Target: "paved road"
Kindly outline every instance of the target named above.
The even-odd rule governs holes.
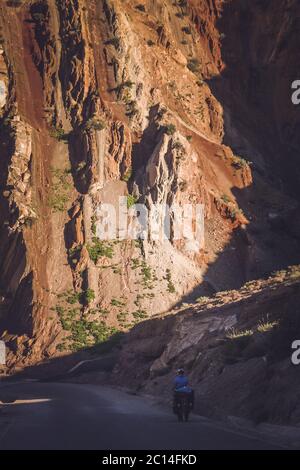
[[[11,385],[0,385],[0,397],[3,392],[16,395],[17,399],[16,403],[3,405],[0,415],[0,449],[52,449],[86,449],[105,450],[170,449],[174,450],[217,449],[275,449],[275,447],[253,438],[224,429],[200,417],[192,416],[190,423],[178,423],[175,417],[168,410],[154,404],[149,400],[112,389],[97,386],[59,383],[42,383],[37,382]]]

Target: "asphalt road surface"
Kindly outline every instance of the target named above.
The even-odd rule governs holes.
[[[189,423],[178,423],[171,410],[156,405],[149,400],[112,389],[98,386],[64,383],[49,383],[30,382],[11,385],[0,385],[0,401],[3,394],[16,398],[16,402],[1,406],[0,415],[0,450],[42,449],[62,450],[77,449],[112,450],[158,450],[239,449],[276,449],[276,447],[252,437],[232,431],[203,418],[193,415]]]

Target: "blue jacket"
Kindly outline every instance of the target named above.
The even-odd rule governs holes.
[[[188,385],[188,378],[186,376],[180,375],[178,377],[177,375],[174,381],[175,389],[176,390],[177,390]]]

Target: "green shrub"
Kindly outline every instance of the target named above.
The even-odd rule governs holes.
[[[52,194],[49,199],[49,203],[50,207],[55,211],[53,212],[64,212],[66,208],[66,205],[69,199],[69,197],[65,194]]]
[[[84,299],[87,304],[89,304],[95,300],[95,293],[93,289],[89,288],[84,292]]]
[[[199,67],[200,63],[198,59],[196,58],[192,58],[194,59],[190,59],[187,64],[188,69],[194,73],[198,72],[199,71]]]
[[[69,336],[64,339],[58,346],[58,351],[69,350],[75,351],[105,342],[118,333],[118,330],[114,327],[107,326],[103,320],[99,322],[95,321],[90,321],[82,317],[79,309],[71,308],[67,305],[72,297],[84,301],[89,305],[95,298],[95,294],[93,290],[89,288],[80,295],[71,290],[57,295],[60,300],[60,304],[50,310],[55,310],[57,313],[63,330],[69,332]],[[105,318],[109,312],[107,309],[100,312]],[[94,309],[89,311],[89,314],[95,314],[98,312]],[[65,305],[61,303],[65,301]]]
[[[143,319],[148,317],[148,313],[144,310],[138,310],[132,313],[132,314],[135,319]]]
[[[168,291],[171,293],[175,293],[176,291],[175,287],[172,281],[171,273],[170,269],[167,269],[166,272],[166,279],[168,283]]]
[[[85,127],[85,129],[88,130],[92,129],[100,131],[104,129],[105,129],[106,125],[104,121],[100,119],[98,119],[94,117],[95,118],[91,118],[86,122]]]
[[[96,237],[92,237],[92,244],[88,244],[87,247],[88,252],[91,260],[96,264],[101,257],[106,257],[112,259],[114,254],[113,246],[112,246],[110,242],[100,240]]]
[[[115,298],[112,298],[111,301],[111,305],[117,307],[122,307],[126,305],[125,303]]]
[[[248,162],[244,159],[241,157],[235,157],[233,158],[232,167],[234,167],[236,169],[241,169],[247,166],[248,164]]]
[[[70,291],[69,291],[66,298],[66,302],[72,305],[78,303],[80,299],[80,294],[76,292]]]
[[[134,205],[138,202],[138,198],[136,196],[129,194],[127,197],[127,207],[128,209]]]
[[[130,168],[132,167],[128,168],[124,175],[122,176],[122,180],[126,182],[128,182],[130,179],[132,175],[132,168]]]
[[[172,134],[173,136],[176,131],[176,126],[173,124],[169,124],[165,125],[165,130],[166,134],[171,136]]]
[[[94,236],[95,235],[96,237],[97,228],[96,223],[97,221],[96,216],[92,216],[91,221],[91,230]]]
[[[257,331],[261,333],[265,333],[271,330],[279,325],[279,321],[276,320],[270,321],[267,315],[267,319],[263,319],[259,322],[257,327]]]
[[[227,204],[228,203],[232,202],[231,201],[230,197],[228,195],[224,194],[221,196],[222,201]]]
[[[112,45],[117,49],[119,49],[120,45],[120,38],[115,36],[112,38],[111,38],[106,41],[105,40],[105,45]]]
[[[131,261],[131,268],[134,270],[140,267],[140,262],[138,258],[132,258]]]
[[[84,169],[85,167],[86,169],[87,163],[88,162],[82,161],[78,163],[76,167],[76,172],[78,172]]]
[[[53,182],[49,199],[49,206],[56,212],[61,212],[65,211],[67,203],[69,199],[69,193],[72,187],[72,180],[70,174],[71,170],[69,168],[65,169],[55,169],[51,169],[52,174]]]
[[[239,331],[233,328],[231,328],[227,334],[226,337],[233,340],[245,337],[252,336],[253,334],[253,330],[241,330]]]
[[[142,268],[141,273],[142,271],[143,278],[145,282],[150,281],[151,281],[152,277],[152,272],[150,267],[143,261],[142,264]]]
[[[69,135],[70,134],[66,133],[62,127],[63,126],[60,126],[56,127],[52,127],[50,130],[50,136],[58,140],[59,141],[68,141]]]

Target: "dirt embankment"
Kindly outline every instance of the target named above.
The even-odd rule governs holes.
[[[300,337],[300,320],[299,309],[300,287],[300,274],[299,265],[288,270],[280,272],[267,280],[250,282],[239,291],[222,292],[213,297],[199,299],[199,303],[188,305],[163,317],[153,319],[136,326],[127,336],[122,345],[118,362],[109,378],[113,383],[127,387],[132,390],[153,395],[169,400],[173,381],[176,371],[180,366],[184,368],[196,393],[196,409],[201,415],[222,418],[232,415],[249,419],[255,423],[264,422],[299,425],[300,419],[299,394],[300,386],[298,367],[291,363],[292,342]]]

